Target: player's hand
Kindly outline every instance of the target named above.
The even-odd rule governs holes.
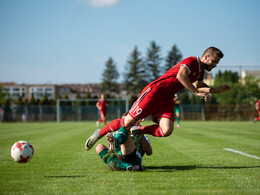
[[[221,93],[227,90],[231,90],[231,87],[227,85],[222,85],[217,88],[217,93]]]
[[[211,95],[207,93],[201,92],[196,92],[195,95],[202,97],[204,97],[204,100],[210,102],[211,102]]]

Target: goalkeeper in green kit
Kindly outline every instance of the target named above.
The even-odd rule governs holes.
[[[142,163],[144,154],[151,155],[152,153],[152,148],[149,140],[146,135],[132,135],[125,127],[121,127],[118,131],[113,134],[111,133],[107,133],[106,137],[109,144],[109,148],[102,144],[98,144],[96,148],[96,152],[107,165],[113,170],[139,171],[142,171],[143,169]],[[135,126],[132,128],[137,128],[140,126]]]

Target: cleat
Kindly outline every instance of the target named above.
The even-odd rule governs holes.
[[[133,165],[128,167],[125,169],[128,171],[143,171],[143,166],[141,165]]]
[[[175,126],[178,128],[180,128],[180,125],[178,124]]]
[[[85,150],[90,150],[94,145],[101,137],[99,133],[101,129],[97,129],[97,131],[96,129],[92,136],[91,135],[87,141],[86,140],[85,146]]]
[[[99,121],[96,121],[96,126],[99,127]]]
[[[106,137],[108,142],[109,142],[109,151],[113,151],[114,152],[116,148],[115,145],[115,140],[114,136],[110,133],[107,133]]]

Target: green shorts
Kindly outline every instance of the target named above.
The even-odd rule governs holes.
[[[174,108],[175,114],[179,114],[180,112],[180,106],[177,104],[175,104]]]
[[[117,150],[116,153],[121,156],[123,161],[127,163],[129,163],[135,165],[141,165],[143,160],[143,159],[140,153],[135,149],[133,152],[127,155],[122,155],[121,150]]]

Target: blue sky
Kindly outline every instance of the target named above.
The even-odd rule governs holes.
[[[219,65],[260,65],[260,0],[254,0],[121,0],[0,0],[0,82],[11,82],[31,84],[46,83],[50,84],[73,83],[97,83],[101,81],[101,75],[104,70],[105,64],[109,57],[113,58],[121,75],[124,71],[126,61],[136,45],[144,58],[151,41],[155,41],[161,48],[161,54],[164,58],[173,45],[177,44],[184,57],[193,56],[200,56],[205,49],[210,46],[215,46],[221,49],[225,55]],[[216,68],[216,72],[220,69]]]

